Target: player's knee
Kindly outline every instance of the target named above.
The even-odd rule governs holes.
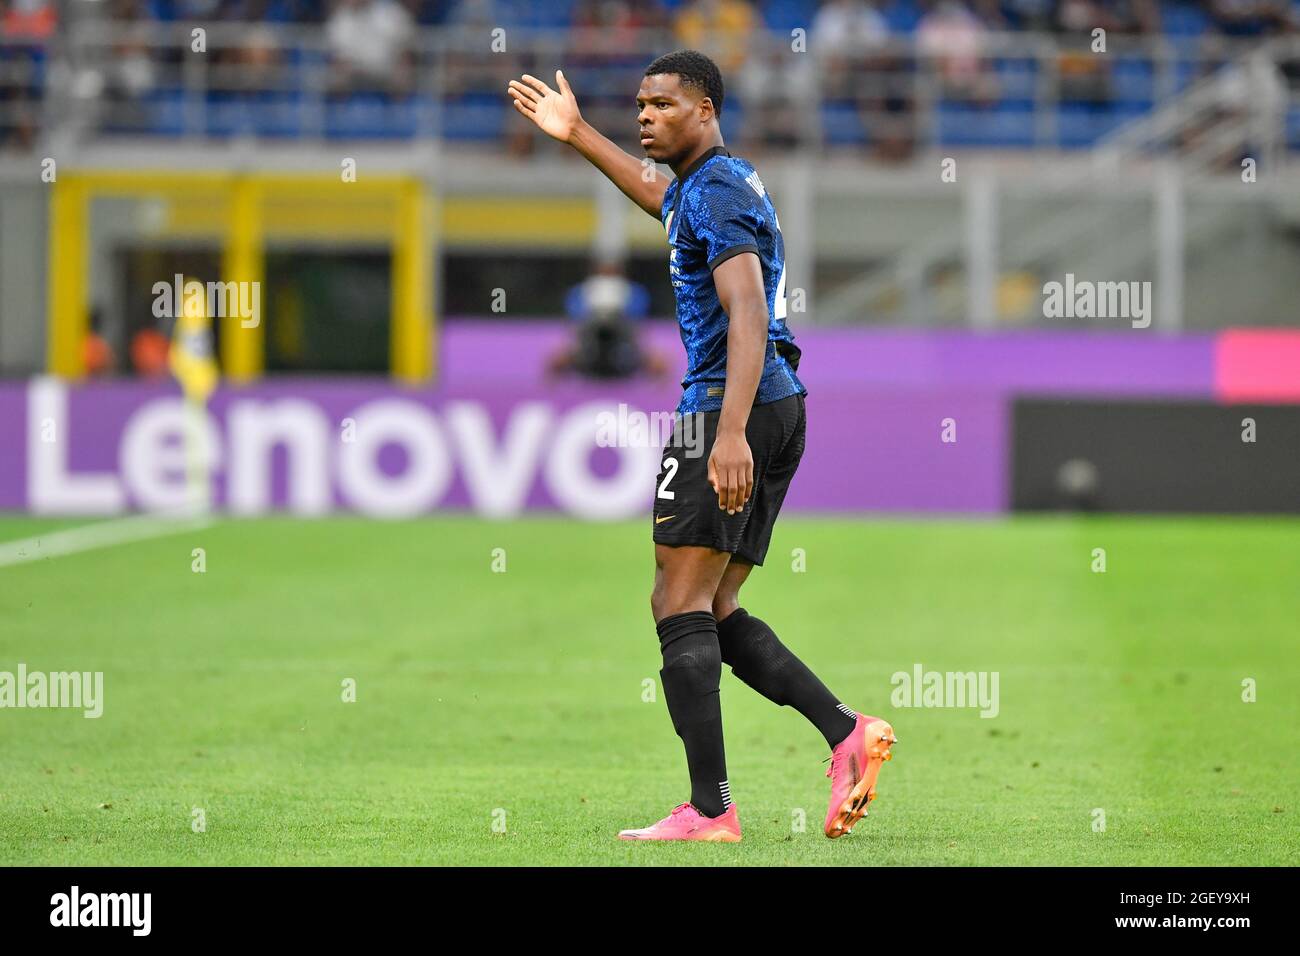
[[[712,604],[712,612],[718,623],[724,620],[738,608],[738,592],[729,589],[725,591],[720,589],[714,596]]]
[[[657,580],[651,594],[650,600],[653,619],[657,622],[664,618],[667,614],[666,610],[667,604],[666,590],[661,583]]]
[[[657,596],[652,594],[652,612],[657,623],[667,618],[691,612],[698,612],[712,615],[710,604],[707,596],[662,594]]]
[[[699,589],[689,588],[669,588],[663,578],[657,578],[651,597],[652,614],[656,623],[673,616],[696,611],[711,613],[709,595],[697,593]]]

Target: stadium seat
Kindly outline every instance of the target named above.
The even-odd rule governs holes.
[[[1286,118],[1286,144],[1291,149],[1300,149],[1300,106],[1290,108]]]
[[[808,28],[816,12],[816,3],[811,0],[764,0],[761,6],[761,12],[764,22],[771,30],[786,35],[795,28]]]
[[[1066,150],[1092,147],[1099,138],[1110,132],[1130,117],[1108,104],[1074,103],[1062,103],[1058,111],[1058,145]]]
[[[862,124],[857,107],[850,103],[828,103],[822,106],[821,117],[824,136],[827,145],[837,146],[865,143],[869,138]]]
[[[144,129],[130,127],[108,127],[112,132],[141,133],[163,136],[179,136],[185,133],[185,94],[179,89],[158,89],[144,96],[139,101],[144,119]]]
[[[1163,2],[1161,6],[1161,24],[1163,33],[1171,37],[1197,37],[1209,30],[1210,18],[1199,5],[1181,2]]]
[[[1033,144],[1035,128],[1032,104],[1014,101],[986,108],[967,103],[947,101],[937,105],[937,140],[941,145],[976,147],[1027,146]]]
[[[445,102],[442,109],[442,133],[447,139],[463,141],[470,140],[496,140],[504,133],[507,115],[500,107],[498,96],[487,94],[470,94],[456,101]]]
[[[1150,61],[1131,58],[1120,58],[1113,62],[1111,72],[1111,89],[1116,100],[1124,102],[1140,102],[1149,106],[1154,97],[1154,73]]]
[[[920,6],[913,0],[891,0],[888,4],[880,10],[888,25],[891,33],[910,33],[914,32],[923,12]]]
[[[327,138],[353,139],[362,138],[388,139],[413,137],[416,130],[416,105],[413,98],[390,101],[378,94],[354,94],[346,99],[326,103],[325,120],[325,134]]]

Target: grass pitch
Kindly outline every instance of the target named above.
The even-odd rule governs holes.
[[[1292,519],[1020,518],[996,521],[780,520],[766,567],[755,572],[741,597],[851,706],[891,719],[900,739],[869,818],[837,842],[819,833],[828,795],[822,738],[794,710],[772,706],[724,670],[722,694],[730,777],[745,833],[740,845],[621,844],[615,832],[655,821],[689,794],[683,757],[658,688],[658,649],[648,603],[653,564],[648,522],[594,525],[549,518],[494,523],[459,517],[386,524],[355,519],[222,521],[208,529],[0,569],[0,669],[103,671],[104,716],[93,720],[71,710],[0,710],[0,864],[857,864],[1295,864],[1300,857],[1296,756],[1300,748],[1300,523]],[[998,672],[999,715],[986,720],[974,709],[892,707],[891,674],[927,670]],[[0,517],[0,543],[73,524]],[[205,549],[206,573],[192,572],[192,548]],[[1093,548],[1105,548],[1107,572],[1093,573]],[[346,678],[356,680],[356,702],[342,702]],[[804,549],[806,571],[791,570],[794,548]],[[1257,701],[1242,701],[1244,679],[1254,679]],[[505,572],[493,572],[494,548],[504,549]]]

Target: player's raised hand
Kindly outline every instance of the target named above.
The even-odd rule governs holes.
[[[532,121],[545,133],[562,142],[567,142],[581,119],[575,97],[562,71],[557,70],[555,75],[558,90],[553,89],[544,82],[528,74],[524,74],[520,80],[510,80],[508,91],[517,110]]]

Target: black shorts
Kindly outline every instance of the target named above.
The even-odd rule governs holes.
[[[653,539],[657,544],[704,546],[734,554],[737,559],[761,567],[765,558],[776,519],[804,450],[806,422],[804,395],[798,394],[752,408],[745,430],[754,465],[754,491],[741,511],[731,515],[719,507],[717,494],[708,482],[708,460],[716,437],[721,411],[702,412],[684,416],[698,423],[703,436],[693,441],[689,421],[666,442],[656,486]]]

